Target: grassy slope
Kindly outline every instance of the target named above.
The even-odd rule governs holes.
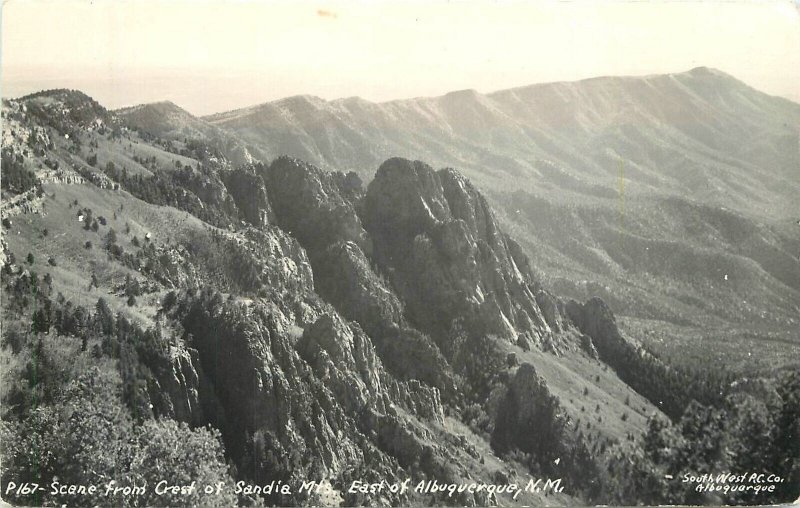
[[[53,278],[54,295],[60,292],[74,303],[91,309],[101,296],[106,299],[114,311],[122,311],[146,326],[150,324],[164,290],[142,296],[135,307],[127,307],[125,295],[112,289],[123,283],[126,276],[143,279],[142,275],[109,258],[103,247],[104,237],[112,227],[117,232],[118,244],[128,251],[137,250],[130,242],[135,235],[143,244],[145,234],[150,233],[155,244],[172,244],[188,230],[205,228],[202,222],[187,213],[168,207],[161,207],[142,202],[126,192],[100,189],[90,184],[71,185],[59,184],[45,184],[46,196],[43,203],[46,213],[18,215],[8,233],[9,250],[15,255],[17,262],[34,271],[41,277],[49,272]],[[107,219],[107,226],[100,226],[97,232],[86,230],[76,216],[78,209],[91,208],[94,217],[103,216]],[[29,252],[34,254],[35,261],[32,267],[23,262]],[[89,288],[92,274],[97,276],[99,288]],[[48,257],[53,257],[57,263],[55,267],[48,263]],[[94,246],[90,249],[84,248],[87,241]],[[130,226],[130,234],[125,234],[126,224]],[[41,235],[46,228],[48,236]],[[77,200],[78,206],[72,204]]]

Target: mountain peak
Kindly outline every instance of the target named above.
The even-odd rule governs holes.
[[[62,88],[60,89],[54,89],[44,90],[23,96],[18,99],[21,101],[29,101],[37,99],[50,99],[62,102],[95,102],[90,96],[79,90]]]
[[[60,118],[68,119],[72,123],[85,127],[98,121],[107,123],[113,121],[112,116],[107,109],[85,93],[78,90],[64,89],[52,89],[38,92],[21,97],[16,101],[26,105],[34,111],[38,111],[38,114],[47,116],[60,115]]]
[[[717,69],[705,66],[700,66],[693,68],[685,73],[700,76],[704,75],[725,76],[729,76],[721,71]]]
[[[736,84],[745,85],[745,84],[733,76],[713,67],[699,66],[684,72],[676,74],[676,76],[681,76],[699,80],[702,80],[718,82],[724,82],[732,84]]]
[[[464,89],[460,90],[452,91],[447,93],[442,97],[449,98],[466,98],[479,97],[481,94],[477,90],[473,89]]]
[[[314,95],[306,94],[300,94],[281,99],[272,103],[278,105],[286,105],[293,106],[308,105],[318,107],[323,104],[327,104],[326,100]]]
[[[161,114],[173,113],[177,113],[182,115],[193,116],[187,111],[171,101],[168,100],[139,104],[127,107],[119,108],[114,112],[121,115],[129,115],[135,113],[141,113],[146,111],[150,111]]]

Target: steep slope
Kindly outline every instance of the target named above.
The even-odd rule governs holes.
[[[716,358],[740,369],[786,363],[789,352],[799,341],[796,318],[800,299],[795,274],[800,272],[800,231],[796,226],[796,199],[800,192],[800,105],[763,94],[715,69],[699,68],[684,73],[641,77],[603,77],[572,83],[543,84],[485,94],[466,89],[439,97],[372,103],[356,98],[327,101],[314,97],[300,96],[209,117],[205,120],[240,136],[270,157],[284,154],[302,158],[323,168],[357,172],[368,182],[373,176],[371,169],[390,157],[422,158],[437,167],[457,167],[487,195],[505,228],[512,232],[532,260],[543,282],[563,295],[578,298],[603,297],[622,318],[621,324],[669,355],[691,346],[689,360],[702,362],[709,349],[682,338],[708,336],[718,352]],[[756,338],[766,347],[750,351],[748,337]]]

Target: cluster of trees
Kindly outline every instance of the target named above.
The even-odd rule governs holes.
[[[227,227],[233,224],[233,220],[228,215],[226,211],[212,202],[204,202],[188,188],[202,188],[204,177],[191,171],[158,171],[151,176],[135,175],[130,175],[125,168],[119,169],[112,162],[105,166],[104,171],[106,175],[119,184],[136,197],[149,203],[164,206],[170,206],[187,212],[212,225],[220,227]]]
[[[125,281],[123,285],[123,289],[124,293],[127,298],[127,302],[129,306],[135,305],[136,301],[136,297],[140,296],[142,292],[141,286],[139,282],[136,278],[132,278],[129,274],[126,274]]]
[[[91,310],[67,300],[60,294],[52,298],[52,278],[31,273],[11,274],[3,271],[4,293],[9,304],[4,310],[3,346],[15,353],[6,368],[0,427],[0,458],[4,465],[1,475],[2,484],[34,482],[46,487],[44,491],[31,494],[4,493],[4,499],[22,505],[64,505],[171,506],[193,504],[228,506],[236,504],[229,468],[225,461],[219,432],[205,428],[192,428],[167,418],[168,407],[154,380],[170,368],[168,341],[157,328],[143,329],[119,313],[115,314],[102,297]],[[155,495],[153,488],[162,478],[174,483],[225,484],[218,495]],[[54,479],[63,484],[100,485],[97,494],[52,493],[49,486]],[[142,495],[125,496],[120,493],[107,495],[103,486],[114,479],[119,487],[147,485]]]
[[[190,429],[187,425],[167,419],[153,420],[137,423],[122,403],[118,375],[102,364],[91,368],[64,383],[52,403],[39,404],[32,410],[16,418],[5,418],[0,427],[0,451],[3,459],[2,484],[33,482],[45,487],[43,492],[19,496],[14,492],[4,494],[5,499],[17,505],[118,506],[174,506],[185,505],[234,506],[236,502],[229,469],[225,462],[219,432],[205,428]],[[223,483],[224,487],[219,494],[205,495],[201,489],[191,495],[172,494],[156,495],[154,486],[164,478],[172,484],[189,484],[195,480],[201,485]],[[100,488],[93,494],[51,493],[51,483],[55,480],[61,484],[96,485]],[[113,481],[112,487],[147,487],[138,495],[108,492],[106,488]]]
[[[800,373],[796,371],[778,374],[772,387],[764,385],[758,393],[740,392],[729,396],[725,405],[713,408],[693,401],[675,422],[654,416],[650,419],[641,449],[633,452],[617,452],[610,457],[604,469],[602,500],[607,503],[682,504],[776,504],[797,499],[800,494]],[[706,473],[718,474],[728,472],[739,474],[771,474],[783,479],[773,484],[774,491],[735,490],[710,492],[697,490],[697,483],[683,481],[684,475],[700,476]],[[747,481],[733,485],[756,484]],[[766,488],[771,484],[764,482],[761,486]]]
[[[186,145],[177,152],[183,156],[202,161],[207,161],[213,157],[220,159],[224,158],[220,151],[209,146],[202,141],[193,139],[185,139],[183,144]]]
[[[207,275],[206,282],[221,290],[232,291],[242,294],[256,294],[264,285],[262,278],[263,261],[251,252],[247,248],[228,236],[215,230],[193,234],[187,239],[186,248],[194,263],[203,268],[203,272]]]
[[[32,171],[25,168],[22,157],[14,154],[10,149],[4,148],[2,152],[0,164],[2,167],[2,188],[15,193],[22,193],[27,191],[37,185],[38,180]]]
[[[47,90],[31,94],[20,99],[25,102],[30,116],[34,118],[42,125],[48,126],[56,130],[60,135],[69,134],[70,139],[76,139],[81,129],[92,126],[97,119],[101,119],[103,126],[99,133],[104,134],[107,126],[112,130],[112,134],[119,135],[119,127],[106,109],[95,100],[76,90],[57,89],[55,90]],[[46,104],[38,101],[30,100],[40,96],[49,97],[55,97],[59,100],[52,104]],[[53,108],[58,108],[57,112]]]
[[[663,361],[655,354],[642,346],[635,346],[633,343],[618,337],[597,337],[594,342],[601,359],[615,370],[623,381],[651,402],[672,419],[680,418],[686,408],[694,401],[707,405],[721,405],[724,401],[729,387],[736,378],[734,374],[713,368],[700,370],[667,363]]]
[[[81,343],[81,351],[88,351],[90,342],[94,344],[91,352],[97,357],[106,356],[115,359],[128,355],[120,365],[128,401],[133,409],[146,408],[146,412],[152,415],[159,407],[150,410],[147,391],[154,387],[152,371],[157,372],[169,365],[167,342],[158,329],[143,329],[130,321],[120,313],[114,314],[105,299],[99,299],[93,312],[64,298],[61,292],[53,298],[52,279],[48,273],[42,279],[33,271],[25,271],[12,278],[8,272],[4,272],[4,294],[8,296],[7,317],[12,318],[12,322],[28,322],[29,326],[11,327],[4,338],[4,344],[10,346],[14,353],[18,353],[35,338],[51,334]],[[9,396],[15,405],[26,406],[24,399],[29,396],[40,400],[40,394],[26,390],[15,392],[11,390]],[[130,298],[141,294],[141,288],[137,281],[129,278],[124,285],[125,294]],[[37,381],[31,377],[29,387],[36,387]],[[135,400],[146,400],[135,404]],[[95,276],[92,284],[97,285]]]

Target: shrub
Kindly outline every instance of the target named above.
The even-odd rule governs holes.
[[[218,481],[224,484],[219,494],[209,495],[198,489],[192,495],[168,494],[156,496],[151,488],[144,498],[137,499],[141,506],[236,506],[236,499],[233,493],[233,483],[226,465],[219,432],[205,428],[191,429],[184,423],[180,423],[167,419],[146,421],[135,433],[131,477],[141,478],[149,485],[154,485],[158,482],[165,479],[172,484],[197,481],[198,485],[216,485]]]
[[[115,231],[112,227],[106,235],[105,240],[105,244],[106,248],[109,248],[117,242],[117,236]]]

